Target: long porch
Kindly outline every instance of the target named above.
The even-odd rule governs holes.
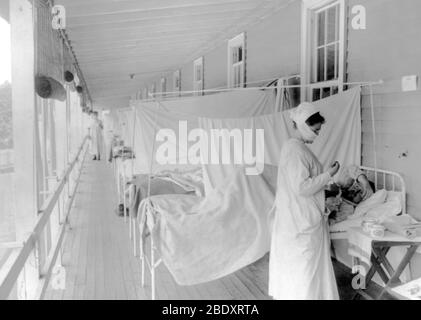
[[[58,288],[54,284],[54,275],[49,284],[44,299],[60,300],[105,299],[151,299],[150,277],[146,274],[145,287],[141,288],[141,266],[139,257],[134,257],[127,223],[115,213],[117,198],[111,165],[103,161],[94,161],[87,159],[85,163],[75,201],[70,216],[70,227],[66,233],[62,249],[62,264],[65,269],[65,287]],[[157,269],[156,281],[157,299],[172,300],[265,300],[272,299],[267,295],[268,281],[268,267],[269,257],[267,255],[260,260],[249,266],[221,279],[203,284],[191,286],[181,286],[176,283],[163,263]],[[352,299],[354,292],[351,285],[352,276],[349,269],[337,262],[333,262],[340,292],[341,299]],[[373,293],[378,290],[376,284],[370,284],[368,290]]]

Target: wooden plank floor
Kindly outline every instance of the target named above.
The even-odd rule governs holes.
[[[70,299],[150,299],[151,295],[150,278],[146,272],[145,288],[141,287],[140,260],[134,257],[131,243],[128,234],[128,223],[124,224],[124,219],[116,215],[114,211],[116,207],[116,194],[111,166],[103,161],[94,161],[87,159],[86,165],[83,171],[75,203],[71,213],[70,220],[71,229],[67,231],[62,253],[62,262],[66,272],[65,290],[53,290],[51,280],[44,298],[53,300]],[[162,264],[157,268],[157,299],[204,300],[222,299],[226,300],[239,299],[270,299],[267,294],[267,276],[268,256],[264,258],[249,267],[216,281],[194,286],[180,286],[176,284],[166,267]]]
[[[67,231],[62,251],[62,263],[66,271],[65,290],[54,290],[50,283],[44,298],[49,300],[98,299],[151,299],[150,274],[146,273],[145,288],[140,285],[141,278],[139,258],[134,257],[131,243],[128,234],[128,223],[124,223],[124,219],[115,215],[116,201],[116,193],[111,166],[103,161],[93,161],[88,159],[82,174],[77,196],[71,213],[70,220],[71,229]],[[197,300],[263,300],[272,299],[267,295],[268,287],[268,254],[262,259],[247,267],[221,279],[200,285],[190,286],[180,286],[176,284],[166,267],[162,264],[157,268],[156,286],[158,299]],[[353,276],[348,268],[338,262],[334,262],[334,267],[341,299],[350,299],[355,295],[350,283]],[[371,294],[379,291],[378,285],[370,283],[367,292]]]

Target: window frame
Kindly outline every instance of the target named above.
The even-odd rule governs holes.
[[[228,88],[238,88],[245,87],[246,79],[246,33],[242,32],[233,38],[228,40],[227,49],[227,82]],[[233,49],[241,46],[242,52],[242,61],[233,63]],[[240,78],[240,82],[236,84],[233,76],[236,67],[240,67],[242,76]]]
[[[204,58],[203,56],[193,61],[193,88],[194,94],[195,96],[202,95],[203,95],[204,85]],[[200,68],[201,79],[199,81],[197,78],[197,68]]]
[[[155,82],[153,82],[153,84],[152,82],[148,91],[148,94],[152,94],[152,96],[153,94],[152,99],[155,99],[156,87]]]
[[[330,88],[330,95],[334,93],[334,87],[337,87],[337,92],[342,92],[344,88],[345,76],[346,72],[345,67],[346,66],[345,59],[346,42],[347,14],[347,0],[302,0],[301,56],[301,78],[304,85],[309,86],[301,90],[301,101],[313,101],[313,89],[320,89],[320,91],[326,88]],[[326,9],[339,3],[339,40],[338,65],[337,79],[317,82],[312,80],[312,76],[317,73],[317,65],[314,63],[317,58],[317,48],[316,43],[317,25],[314,17],[315,13]]]
[[[167,90],[167,81],[166,77],[161,77],[160,84],[160,89],[162,94],[165,94]]]
[[[174,92],[178,92],[180,96],[181,88],[181,70],[176,70],[173,74],[173,90]]]

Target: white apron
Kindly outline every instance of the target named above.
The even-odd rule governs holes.
[[[327,218],[324,214],[325,199],[324,194],[324,187],[331,178],[328,172],[322,174],[322,165],[302,141],[295,139],[290,139],[283,147],[279,164],[276,200],[276,211],[272,233],[269,269],[269,293],[274,299],[315,300],[339,299],[336,281],[330,255],[330,242]]]

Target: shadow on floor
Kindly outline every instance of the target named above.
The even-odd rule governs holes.
[[[342,300],[352,300],[357,292],[352,288],[352,280],[355,275],[351,273],[351,269],[346,266],[338,261],[334,259],[332,260],[338,287],[340,298]],[[371,281],[368,285],[365,291],[369,296],[376,297],[381,293],[382,287]],[[386,293],[385,293],[381,300],[395,300],[392,296]],[[365,298],[359,295],[356,299],[362,300],[366,300]]]

